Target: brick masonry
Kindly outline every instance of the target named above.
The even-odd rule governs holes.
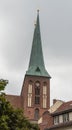
[[[30,119],[33,119],[34,121],[34,112],[37,107],[39,110],[39,117],[41,117],[44,112],[49,109],[50,105],[50,79],[46,77],[32,76],[27,76],[26,74],[22,88],[21,96],[22,100],[22,106],[24,110],[25,115]],[[40,103],[41,104],[37,105],[33,102],[36,102],[34,101],[35,97],[35,85],[36,81],[39,81],[40,83]],[[28,105],[27,95],[28,97],[28,89],[29,81],[32,81],[33,90],[32,94],[33,92],[32,99],[32,106],[30,107],[28,107],[27,103]],[[47,108],[43,108],[43,103],[42,105],[43,101],[42,97],[43,89],[43,83],[46,82],[47,84]]]
[[[20,96],[11,95],[7,95],[6,97],[9,102],[10,100],[10,103],[14,106],[12,107],[18,108],[22,108],[24,112],[24,115],[30,119],[30,120],[34,120],[34,112],[37,107],[39,110],[39,119],[42,115],[42,114],[50,108],[50,78],[45,77],[33,76],[29,76],[25,75],[25,77],[23,83],[21,94]],[[35,99],[34,101],[35,97],[35,85],[36,81],[39,81],[40,83],[40,104],[38,105],[35,104]],[[33,88],[32,93],[32,106],[30,107],[28,107],[28,102],[27,97],[28,99],[28,89],[29,81],[32,81]],[[45,81],[47,85],[47,108],[43,108],[43,97],[42,99],[43,91],[43,85]]]

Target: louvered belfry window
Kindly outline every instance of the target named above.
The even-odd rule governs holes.
[[[40,84],[41,83],[37,82],[35,84],[35,104],[40,104]]]

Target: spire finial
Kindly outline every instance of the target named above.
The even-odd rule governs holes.
[[[37,13],[39,14],[39,9],[37,9]]]

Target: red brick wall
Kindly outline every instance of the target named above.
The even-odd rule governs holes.
[[[22,89],[21,95],[22,99],[22,103],[25,115],[28,117],[30,118],[28,119],[34,119],[34,111],[37,107],[39,109],[40,113],[39,112],[40,117],[41,117],[43,113],[49,109],[50,105],[50,78],[45,77],[33,76],[25,76],[25,77]],[[40,105],[35,105],[34,103],[34,99],[35,93],[34,95],[35,91],[34,88],[36,80],[37,81],[41,82],[40,83],[40,90],[41,88],[40,93]],[[33,92],[32,99],[32,107],[29,107],[27,106],[28,102],[27,98],[28,96],[28,87],[30,79],[33,83],[33,90],[32,94]],[[42,99],[43,101],[42,97],[43,89],[42,91],[43,87],[42,87],[44,82],[48,83],[47,84],[47,108],[44,109],[42,103],[43,102]]]
[[[22,108],[21,103],[21,96],[11,95],[6,95],[6,98],[11,104],[14,108]]]
[[[47,110],[42,116],[42,122],[43,123],[39,124],[40,130],[45,130],[43,129],[48,128],[52,126],[53,124],[53,118]]]

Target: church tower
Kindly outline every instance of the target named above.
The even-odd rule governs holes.
[[[42,115],[45,111],[49,109],[50,105],[50,78],[51,78],[49,74],[48,73],[45,68],[43,54],[42,50],[41,35],[40,30],[39,15],[39,11],[37,11],[37,19],[34,31],[34,34],[33,38],[32,47],[30,58],[28,70],[26,72],[22,88],[21,94],[22,104],[22,108],[24,109],[24,113],[26,117],[28,117],[30,121],[37,121]]]

